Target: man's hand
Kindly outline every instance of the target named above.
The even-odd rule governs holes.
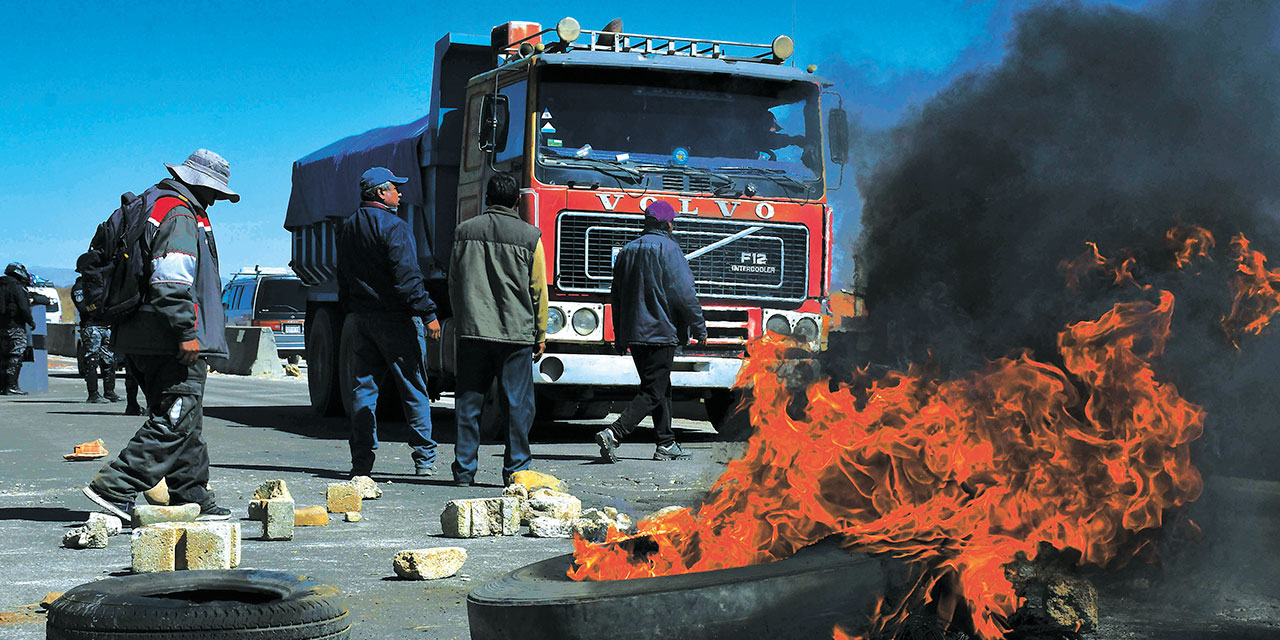
[[[438,319],[434,319],[426,325],[426,331],[427,337],[433,340],[439,340],[441,335],[441,328]]]
[[[696,339],[696,343],[700,348],[704,348],[708,345],[708,340],[707,336],[703,336]]]
[[[538,342],[535,347],[533,351],[533,360],[536,362],[541,358],[545,351],[545,342]]]
[[[177,358],[180,362],[186,365],[194,364],[198,358],[200,353],[200,345],[198,339],[194,339],[180,343]]]

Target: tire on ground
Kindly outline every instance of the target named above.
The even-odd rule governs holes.
[[[322,307],[309,317],[305,331],[308,369],[308,386],[312,409],[321,415],[330,416],[340,415],[343,410],[338,390],[338,342],[341,333],[340,316],[334,309]]]
[[[284,640],[344,639],[349,636],[350,618],[336,589],[283,572],[251,570],[222,571],[178,571],[109,578],[75,587],[50,604],[46,633],[49,640],[138,640],[179,637],[191,640],[222,640],[253,638]]]

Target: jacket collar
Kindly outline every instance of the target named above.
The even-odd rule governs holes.
[[[672,232],[665,229],[648,229],[643,231],[641,235],[659,235],[674,240],[674,236]]]
[[[362,201],[360,207],[369,207],[378,208],[393,213],[397,210],[381,202],[375,201]]]
[[[186,185],[172,178],[165,178],[158,185],[163,189],[177,193],[187,204],[194,211],[202,215],[208,215],[204,207],[189,189]]]
[[[512,208],[499,205],[488,205],[484,212],[487,214],[491,213],[509,216],[515,218],[519,218],[518,212]]]

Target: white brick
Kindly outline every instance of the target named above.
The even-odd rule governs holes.
[[[444,536],[466,538],[499,535],[515,535],[519,528],[520,522],[519,499],[514,497],[488,498],[454,500],[447,503],[440,517]]]
[[[439,579],[455,575],[461,568],[467,557],[467,551],[460,547],[440,547],[435,548],[412,550],[404,550],[397,553],[393,561],[393,569],[399,578],[414,580]]]

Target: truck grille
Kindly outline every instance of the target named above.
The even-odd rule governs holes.
[[[808,228],[797,224],[736,221],[683,217],[676,222],[675,237],[685,255],[757,225],[762,228],[692,259],[690,263],[699,296],[760,300],[800,301],[806,298],[808,285]],[[558,217],[556,285],[563,291],[608,293],[611,285],[613,259],[620,248],[640,235],[643,228],[643,215],[564,212]]]

